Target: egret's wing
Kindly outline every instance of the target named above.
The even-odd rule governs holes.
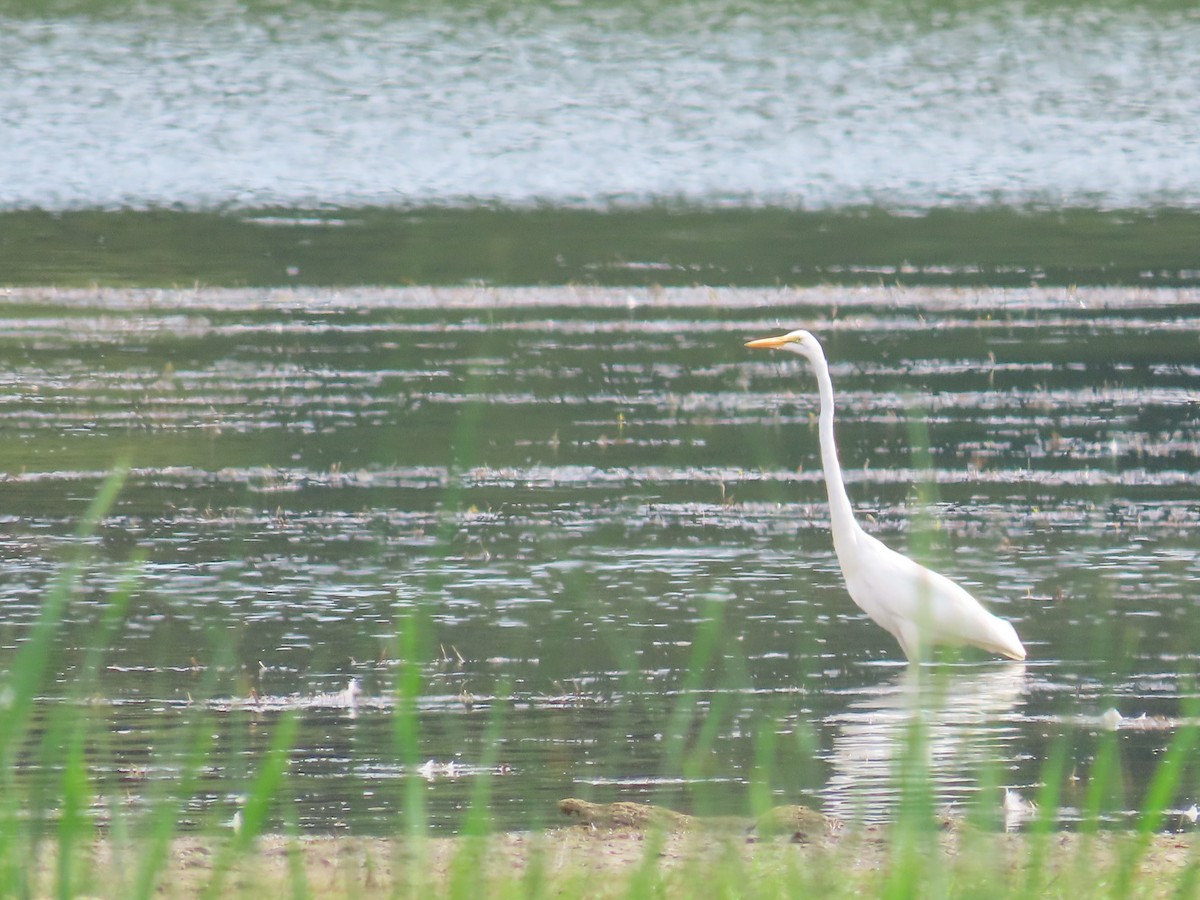
[[[857,564],[851,572],[844,571],[851,596],[876,622],[897,637],[910,659],[917,650],[916,644],[965,643],[1015,658],[1024,658],[1024,650],[1011,625],[991,614],[965,590],[947,578],[894,551],[870,535],[861,535]]]

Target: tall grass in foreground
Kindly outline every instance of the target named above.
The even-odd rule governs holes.
[[[87,560],[82,547],[111,507],[123,482],[123,473],[117,472],[108,479],[82,519],[77,536],[80,547],[48,588],[39,616],[0,685],[0,887],[12,893],[30,893],[29,859],[38,857],[44,812],[53,806],[58,809],[58,864],[56,874],[60,895],[71,895],[74,878],[73,851],[88,829],[85,811],[89,804],[87,778],[82,751],[85,738],[85,719],[62,715],[50,717],[39,736],[34,733],[35,699],[47,681],[57,633],[70,599],[77,589]],[[15,777],[25,742],[33,743],[37,760],[45,771],[58,771],[62,774],[53,797],[45,794],[45,785],[33,788],[26,807]],[[111,600],[101,619],[100,630],[101,639],[111,639],[129,593],[123,589]],[[85,678],[99,667],[99,651],[88,654],[83,669]]]
[[[6,896],[242,896],[267,891],[273,896],[624,897],[784,897],[807,896],[1083,897],[1196,896],[1200,887],[1200,858],[1191,835],[1162,841],[1165,811],[1182,786],[1195,778],[1198,709],[1192,709],[1163,752],[1133,830],[1117,833],[1101,827],[1108,800],[1120,787],[1120,750],[1116,733],[1101,733],[1087,778],[1078,831],[1066,836],[1057,823],[1064,790],[1072,775],[1066,741],[1051,742],[1042,766],[1036,813],[1022,835],[1003,834],[997,818],[1004,773],[985,765],[979,773],[978,801],[949,832],[940,825],[928,766],[932,725],[914,707],[893,772],[898,799],[890,826],[876,830],[849,829],[840,838],[799,844],[784,839],[749,842],[742,831],[715,836],[650,830],[638,838],[614,837],[611,843],[578,829],[529,835],[519,845],[491,832],[491,775],[475,776],[460,837],[450,842],[428,836],[424,791],[414,772],[423,757],[418,712],[428,648],[419,611],[400,619],[397,636],[396,702],[391,714],[396,758],[408,773],[401,818],[385,852],[339,864],[339,855],[314,860],[311,845],[299,839],[287,787],[298,727],[297,714],[279,716],[249,778],[238,828],[208,829],[185,839],[199,844],[200,862],[184,853],[178,824],[210,758],[213,722],[198,714],[167,753],[177,777],[150,787],[148,811],[135,814],[111,808],[102,828],[96,816],[97,791],[88,758],[92,724],[86,712],[86,688],[100,670],[104,650],[117,637],[136,578],[135,565],[103,606],[65,703],[39,704],[54,664],[55,639],[87,566],[86,546],[117,496],[122,477],[108,479],[81,522],[76,553],[48,589],[41,613],[0,683],[0,893]],[[716,692],[713,703],[700,707],[700,689],[715,677],[746,684],[745,668],[723,631],[723,604],[707,603],[691,641],[691,659],[664,726],[664,772],[702,776],[735,692]],[[747,788],[747,815],[759,814],[778,800],[772,786],[785,767],[818,750],[811,734],[781,735],[769,707],[755,719],[755,754]],[[506,726],[505,705],[497,700],[490,711],[484,748],[495,750]],[[265,834],[283,830],[283,864],[273,866],[261,850]],[[956,673],[929,665],[918,674],[934,692]],[[24,779],[21,768],[30,764],[53,778]],[[605,863],[617,848],[630,858],[623,866]],[[489,774],[496,760],[485,752],[478,771]]]

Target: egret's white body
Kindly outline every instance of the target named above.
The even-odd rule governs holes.
[[[933,644],[968,644],[1018,660],[1027,656],[1012,624],[988,612],[975,598],[954,582],[893,550],[863,530],[854,517],[843,480],[834,435],[834,408],[833,389],[826,358],[819,342],[811,333],[800,329],[781,336],[748,342],[746,347],[789,350],[807,358],[816,376],[820,395],[820,449],[829,499],[834,547],[849,594],[859,607],[896,638],[909,661],[919,661]]]

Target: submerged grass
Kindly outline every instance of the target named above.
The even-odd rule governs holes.
[[[41,615],[0,681],[0,890],[4,896],[246,896],[264,892],[288,896],[704,897],[1171,897],[1195,896],[1200,885],[1200,857],[1193,836],[1163,832],[1168,804],[1195,773],[1196,726],[1182,724],[1162,754],[1133,829],[1119,833],[1101,827],[1120,773],[1120,748],[1113,732],[1098,736],[1077,831],[1063,831],[1058,817],[1071,766],[1067,740],[1051,741],[1043,766],[1035,813],[1025,832],[1002,832],[996,809],[1005,779],[995,764],[980,766],[978,801],[961,819],[947,823],[937,808],[929,767],[934,723],[917,700],[906,713],[903,746],[894,763],[896,810],[888,827],[848,827],[839,836],[806,835],[804,839],[753,837],[744,828],[717,832],[655,828],[565,828],[501,834],[492,829],[492,780],[506,727],[506,706],[496,701],[490,708],[484,747],[457,839],[430,836],[423,788],[415,774],[423,755],[419,713],[428,626],[419,610],[403,614],[397,628],[395,702],[389,710],[396,757],[407,776],[401,817],[391,837],[302,838],[289,799],[289,771],[295,752],[299,715],[279,715],[248,780],[236,827],[180,830],[186,804],[199,788],[212,749],[212,721],[199,711],[161,754],[177,774],[152,785],[141,813],[109,808],[99,815],[85,690],[99,672],[104,651],[116,637],[136,581],[136,566],[100,611],[93,637],[66,698],[54,704],[43,699],[61,622],[87,568],[87,545],[117,496],[122,477],[112,477],[82,519],[76,554],[48,590]],[[663,731],[663,776],[681,773],[701,785],[710,769],[720,729],[736,711],[725,706],[735,691],[716,691],[711,702],[700,699],[714,679],[742,688],[750,683],[745,665],[724,633],[724,605],[713,599],[699,612],[687,674],[670,704]],[[821,753],[812,733],[780,731],[781,712],[768,703],[753,719],[754,757],[745,781],[747,816],[765,813],[796,780],[789,768]],[[953,667],[930,665],[910,677],[935,697],[955,675]],[[53,777],[26,777],[29,765]],[[197,690],[215,693],[214,675]],[[691,797],[696,809],[706,806],[702,793]]]

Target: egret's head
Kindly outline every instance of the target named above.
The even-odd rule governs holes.
[[[758,339],[746,343],[745,347],[759,349],[785,349],[803,356],[811,361],[822,358],[824,354],[819,341],[809,332],[805,330],[796,330],[780,336]]]

